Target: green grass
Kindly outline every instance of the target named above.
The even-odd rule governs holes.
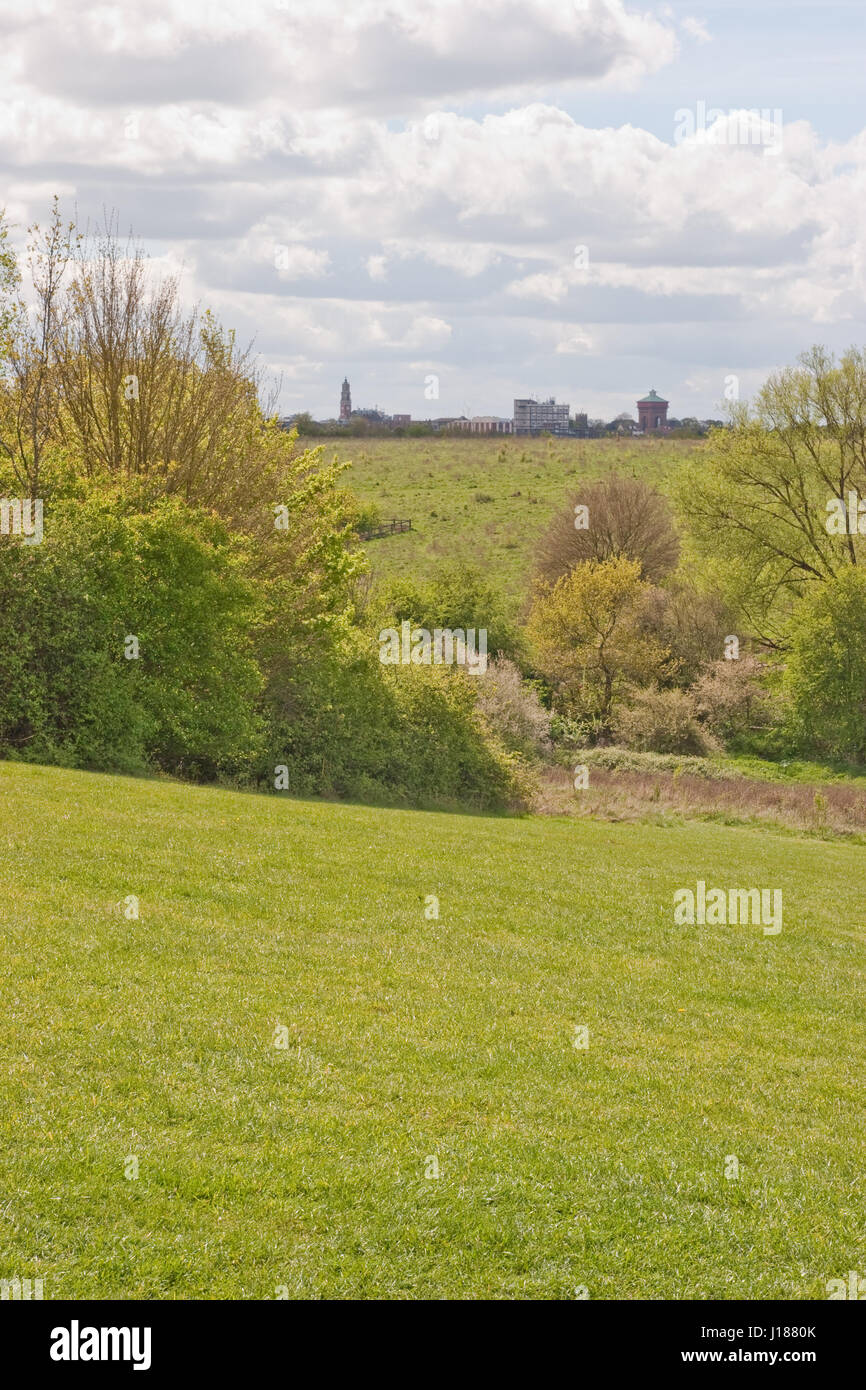
[[[583,749],[564,748],[559,751],[559,762],[566,767],[578,761],[619,771],[656,772],[677,772],[704,777],[710,780],[739,778],[780,783],[832,785],[842,784],[857,787],[866,783],[866,769],[855,765],[792,758],[771,760],[750,754],[722,753],[707,757],[684,754],[658,754],[609,745]]]
[[[754,755],[733,754],[720,759],[735,774],[758,779],[782,782],[860,785],[866,783],[866,769],[855,765],[797,758],[768,760]]]
[[[0,1206],[0,1277],[43,1277],[46,1297],[272,1298],[280,1285],[298,1297],[570,1298],[581,1285],[595,1298],[826,1298],[825,1281],[864,1267],[863,1169],[864,849],[705,824],[672,827],[383,811],[2,763],[2,1202]],[[675,927],[671,895],[699,878],[724,886],[778,886],[784,893],[784,931],[772,938],[756,927]],[[140,897],[140,920],[127,920],[118,906],[130,893]],[[589,1050],[573,1047],[575,1025],[590,1027]],[[724,1178],[727,1154],[740,1160],[739,1181]],[[440,898],[438,922],[423,915],[428,894]],[[127,1156],[138,1155],[139,1179],[123,1177]],[[438,1157],[440,1178],[424,1178],[427,1156]],[[288,1028],[289,1049],[273,1046],[276,1026]]]
[[[579,440],[544,438],[466,439],[444,436],[418,439],[379,439],[323,442],[325,453],[353,462],[344,476],[348,486],[365,503],[376,503],[383,521],[409,518],[414,531],[366,543],[367,556],[376,575],[411,572],[425,577],[441,562],[463,557],[495,574],[505,593],[516,601],[526,590],[535,544],[551,520],[581,483],[616,470],[662,486],[675,469],[705,447],[700,441],[611,439]]]

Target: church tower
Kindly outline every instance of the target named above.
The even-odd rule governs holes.
[[[350,385],[347,378],[344,378],[341,390],[340,413],[339,417],[342,422],[348,422],[351,416],[351,396]]]

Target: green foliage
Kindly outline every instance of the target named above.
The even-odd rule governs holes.
[[[642,627],[641,616],[651,587],[640,579],[640,563],[620,556],[603,561],[590,561],[576,565],[551,588],[539,589],[528,623],[528,635],[534,643],[540,670],[555,684],[565,713],[597,719],[602,732],[609,732],[613,708],[632,684],[655,680],[667,670],[668,650]]]
[[[866,761],[866,573],[859,567],[849,568],[829,582],[812,591],[799,603],[789,630],[791,650],[785,673],[785,688],[791,704],[792,728],[800,746],[859,763]]]
[[[596,767],[612,772],[625,773],[689,775],[711,781],[734,780],[738,774],[726,760],[709,758],[705,756],[641,751],[632,748],[626,749],[617,745],[584,749],[581,754],[581,761],[591,768]]]
[[[29,547],[13,537],[0,540],[0,749],[7,756],[86,767],[137,770],[156,768],[202,778],[247,769],[260,746],[262,729],[255,707],[262,683],[251,653],[252,596],[224,528],[175,502],[162,502],[148,514],[134,513],[117,497],[102,495],[79,501],[59,501],[47,510],[43,543]],[[128,637],[137,638],[139,657],[127,659]]]
[[[860,534],[836,534],[828,525],[828,506],[835,497],[847,502],[849,491],[866,496],[866,353],[852,347],[839,360],[817,345],[800,356],[798,364],[771,375],[750,407],[738,406],[732,412],[732,429],[712,431],[705,455],[681,473],[676,490],[681,513],[708,572],[727,600],[744,616],[752,632],[778,642],[797,599],[814,583],[823,583],[865,558]]]
[[[365,504],[355,503],[356,510],[352,516],[352,528],[357,534],[362,535],[367,532],[371,532],[382,526],[382,518],[379,508],[374,504],[369,503]]]
[[[288,767],[288,790],[417,804],[463,803],[481,807],[496,807],[520,801],[519,765],[488,734],[477,710],[477,678],[440,667],[402,666],[382,667],[372,637],[352,630],[314,661],[298,669],[276,715],[269,765]]]
[[[487,630],[487,651],[492,657],[501,654],[519,662],[524,655],[524,644],[517,626],[506,616],[503,598],[497,586],[475,566],[465,562],[456,562],[439,566],[427,580],[407,576],[392,580],[383,587],[377,606],[382,627],[406,620],[432,631],[438,628]]]

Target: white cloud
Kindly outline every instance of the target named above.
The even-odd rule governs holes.
[[[385,280],[387,272],[387,258],[383,255],[370,255],[365,262],[366,269],[369,276],[372,280]]]
[[[274,261],[278,274],[288,279],[309,278],[316,279],[327,273],[330,262],[330,257],[327,251],[296,244],[278,244],[275,249]]]
[[[583,355],[592,351],[594,347],[593,338],[581,328],[575,325],[562,325],[558,332],[565,332],[567,336],[559,339],[555,348],[555,353],[568,355],[577,354]]]
[[[398,343],[393,344],[404,349],[420,350],[441,347],[451,338],[452,326],[440,318],[432,315],[421,315],[414,318],[409,328]]]
[[[505,286],[505,293],[524,299],[541,299],[556,303],[565,298],[569,290],[569,278],[565,272],[541,272],[511,282]]]
[[[147,6],[110,6],[87,0],[71,9],[59,0],[46,0],[17,19],[16,45],[20,72],[32,87],[96,105],[150,104],[187,99],[251,105],[268,95],[287,94],[300,109],[412,107],[430,98],[523,93],[543,83],[629,82],[670,62],[678,49],[674,28],[617,0],[595,0],[584,7],[568,0],[433,0],[419,6],[416,0],[330,0],[245,0],[243,7],[229,0],[148,0]]]
[[[705,24],[700,20],[690,16],[682,18],[681,26],[685,32],[702,43],[711,41],[712,37]]]
[[[548,0],[289,0],[283,8],[274,0],[150,0],[146,8],[37,1],[27,8],[0,1],[1,150],[8,215],[20,228],[43,214],[55,188],[90,217],[111,206],[150,243],[157,263],[184,264],[184,288],[240,324],[299,390],[354,360],[391,374],[426,361],[467,381],[516,372],[514,395],[560,370],[604,371],[604,352],[677,353],[679,378],[734,339],[766,342],[782,357],[831,325],[866,320],[866,275],[861,210],[866,200],[866,135],[828,145],[806,121],[785,124],[779,150],[721,140],[742,128],[734,111],[675,141],[675,112],[666,139],[641,127],[636,104],[632,123],[593,128],[563,109],[568,87],[630,82],[676,57],[675,28],[702,41],[702,22],[659,11],[654,19],[620,2]],[[577,244],[588,247],[588,265],[574,263]]]

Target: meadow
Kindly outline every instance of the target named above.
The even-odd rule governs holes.
[[[294,799],[2,762],[2,894],[0,1278],[43,1278],[46,1298],[361,1298],[826,1299],[826,1282],[863,1266],[863,976],[866,965],[862,847],[712,824],[658,825],[420,813]],[[785,926],[775,937],[754,926],[675,926],[672,894],[696,883],[781,888]]]
[[[352,464],[342,478],[362,503],[376,505],[383,521],[411,518],[413,531],[369,542],[365,548],[374,577],[407,571],[422,578],[443,562],[461,558],[488,570],[514,602],[525,594],[532,565],[533,550],[540,535],[579,485],[613,471],[640,478],[662,489],[679,465],[704,447],[703,441],[658,439],[464,438],[444,435],[424,438],[322,441],[325,458],[337,457]]]

